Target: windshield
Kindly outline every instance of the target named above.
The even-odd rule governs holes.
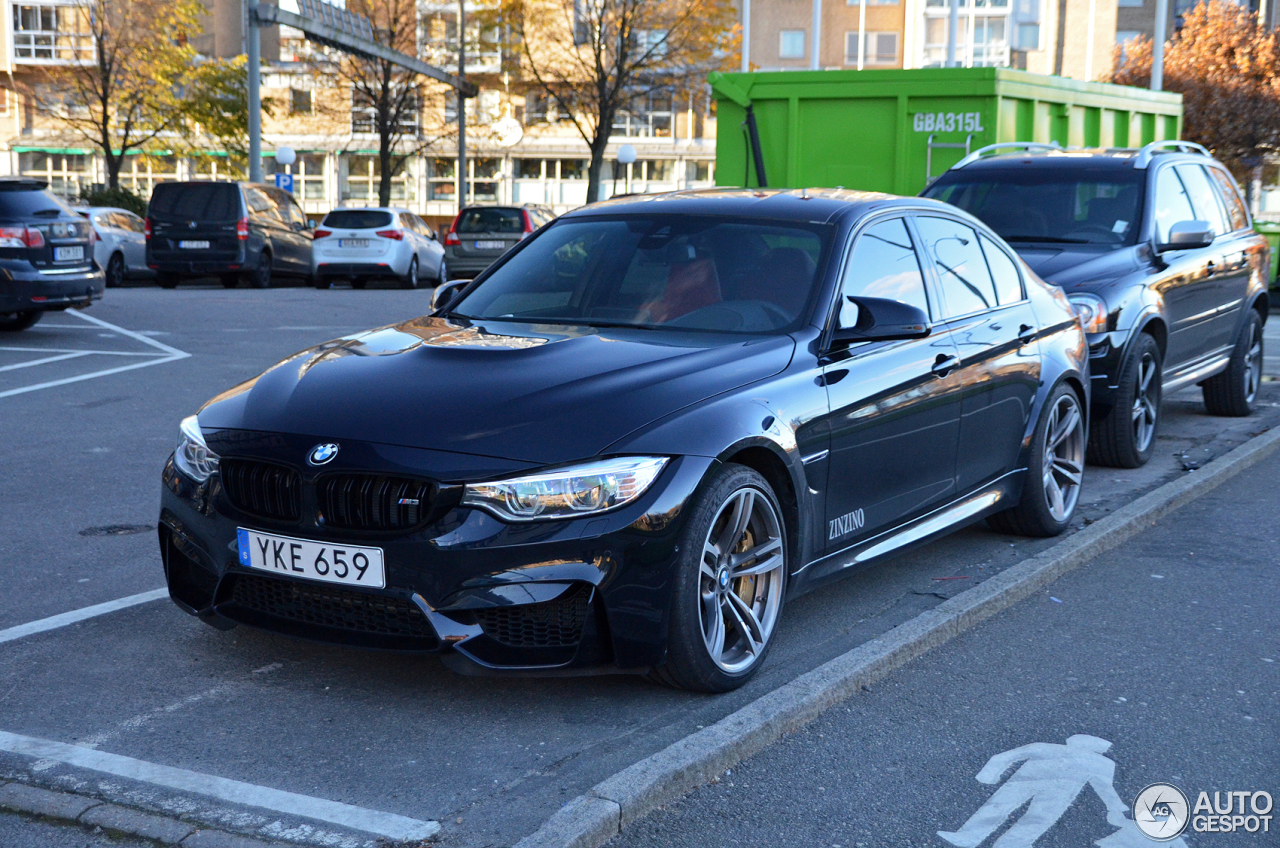
[[[483,233],[503,233],[518,234],[524,232],[525,224],[522,210],[513,208],[482,207],[476,208],[464,209],[458,218],[455,231],[462,234]]]
[[[827,225],[798,225],[707,217],[648,215],[567,220],[554,224],[504,264],[449,311],[459,317],[599,326],[626,326],[741,333],[769,333],[792,327],[805,315],[831,234]]]
[[[154,188],[147,213],[154,219],[167,220],[222,221],[236,219],[240,213],[238,188],[234,183],[161,183]]]
[[[350,229],[372,229],[390,225],[392,221],[391,213],[379,210],[358,209],[331,211],[324,219],[323,224],[327,226]]]
[[[1114,246],[1133,245],[1139,228],[1145,171],[1129,168],[1065,168],[1039,169],[1022,167],[963,170],[947,173],[923,192],[924,196],[948,202],[976,216],[1011,243],[1042,242],[1092,244]]]

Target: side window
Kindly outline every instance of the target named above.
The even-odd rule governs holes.
[[[281,217],[277,206],[265,192],[255,187],[248,187],[245,192],[250,212],[254,214],[277,220]]]
[[[1248,229],[1249,225],[1249,218],[1244,204],[1232,177],[1219,168],[1210,167],[1207,170],[1220,190],[1220,195],[1225,203],[1232,230]]]
[[[286,194],[289,213],[290,222],[300,224],[304,229],[306,226],[306,217],[298,202],[291,196]]]
[[[944,314],[949,318],[993,308],[997,303],[994,284],[975,232],[972,228],[953,220],[920,215],[916,220],[928,255],[933,262],[941,284]]]
[[[859,235],[849,259],[842,284],[840,326],[851,327],[857,322],[856,307],[848,302],[847,297],[871,297],[897,300],[916,307],[928,314],[929,309],[920,263],[903,219],[895,218],[872,225]]]
[[[1223,208],[1217,194],[1201,167],[1197,165],[1178,165],[1176,169],[1191,198],[1199,219],[1208,221],[1214,236],[1222,235],[1230,230]]]
[[[145,228],[143,220],[135,214],[126,212],[120,213],[123,227],[135,233],[143,233]]]
[[[1018,302],[1023,299],[1024,295],[1020,274],[1015,263],[1006,252],[985,236],[980,234],[979,240],[986,258],[995,286],[998,302],[1002,305]]]
[[[1169,228],[1174,224],[1188,220],[1193,220],[1195,216],[1191,202],[1185,188],[1172,167],[1163,167],[1157,175],[1155,217],[1155,232],[1157,244],[1167,242]]]

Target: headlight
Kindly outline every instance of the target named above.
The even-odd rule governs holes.
[[[1107,306],[1105,301],[1097,295],[1081,293],[1069,294],[1069,300],[1080,319],[1086,333],[1102,333],[1107,331]]]
[[[180,426],[180,440],[174,454],[175,463],[182,472],[197,482],[204,482],[218,470],[219,457],[207,447],[195,415],[184,418]]]
[[[462,504],[483,508],[507,521],[525,521],[577,517],[599,513],[622,506],[641,496],[656,478],[669,459],[663,457],[624,457],[593,462],[506,480],[466,485]]]

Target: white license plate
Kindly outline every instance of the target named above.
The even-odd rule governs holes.
[[[488,250],[503,249],[506,245],[504,241],[475,241],[475,249],[480,250]]]
[[[238,527],[238,551],[240,564],[246,567],[288,576],[346,585],[386,588],[382,548],[349,545],[337,545],[262,533]]]
[[[178,243],[179,249],[208,249],[211,243],[207,240],[183,240]]]
[[[352,238],[350,239],[339,239],[339,248],[369,248],[370,240],[366,238]]]
[[[54,247],[54,261],[75,261],[84,259],[84,248],[80,246],[72,247]]]

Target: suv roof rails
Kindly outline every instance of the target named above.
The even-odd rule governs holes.
[[[1139,169],[1146,168],[1157,153],[1166,152],[1198,153],[1208,157],[1212,157],[1210,151],[1200,144],[1178,140],[1164,140],[1152,142],[1142,147],[1138,152],[1134,161],[1134,167]]]
[[[1018,150],[1035,151],[1060,151],[1064,149],[1060,144],[1055,141],[1050,143],[1032,142],[1010,142],[998,143],[985,146],[967,155],[951,168],[953,170],[962,168],[971,163],[990,155]]]

